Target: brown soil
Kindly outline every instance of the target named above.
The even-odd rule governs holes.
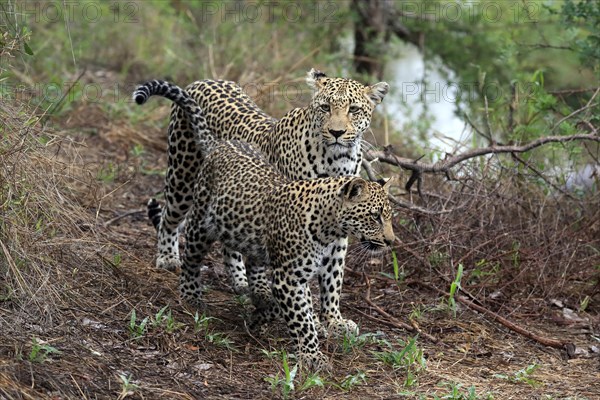
[[[284,328],[275,326],[263,338],[250,334],[243,324],[252,308],[231,292],[217,251],[208,259],[204,278],[207,285],[205,315],[212,317],[207,328],[194,332],[194,309],[180,303],[176,292],[177,274],[154,269],[155,234],[144,215],[144,202],[161,190],[166,163],[164,131],[109,123],[99,110],[89,106],[73,115],[88,115],[78,121],[75,117],[62,122],[66,132],[77,135],[77,155],[96,177],[98,168],[112,164],[119,166],[113,179],[96,180],[96,187],[77,192],[91,225],[78,236],[61,238],[67,245],[48,252],[53,258],[41,287],[51,286],[52,296],[31,287],[30,301],[16,301],[4,292],[0,302],[0,399],[117,399],[266,399],[283,397],[282,385],[273,387],[267,377],[283,376],[281,357],[272,353],[290,347]],[[337,340],[327,340],[322,347],[331,360],[332,372],[320,374],[325,386],[300,389],[308,374],[299,372],[290,399],[359,399],[428,398],[560,399],[600,399],[600,316],[598,282],[599,254],[579,247],[564,256],[573,240],[583,240],[590,247],[598,245],[593,209],[577,230],[571,227],[567,235],[538,247],[521,237],[519,252],[511,252],[511,242],[492,238],[474,235],[470,246],[455,243],[473,231],[460,230],[469,222],[466,213],[439,217],[429,226],[421,216],[399,213],[409,223],[399,224],[397,232],[403,243],[396,250],[405,279],[398,283],[382,273],[392,274],[391,256],[370,261],[350,254],[342,303],[343,314],[360,324],[362,333],[374,333],[377,340],[346,348]],[[462,287],[488,309],[535,334],[575,344],[577,353],[546,346],[510,330],[489,316],[457,303],[455,317],[447,306],[447,298],[432,288],[448,293],[458,262],[466,264]],[[411,369],[417,382],[406,388],[407,369],[390,367],[377,359],[373,352],[389,351],[385,340],[398,352],[402,344],[417,334],[393,326],[396,319],[425,332],[416,340],[426,359],[425,369]],[[136,340],[128,331],[132,310],[136,311],[138,322],[145,317],[153,318],[166,305],[171,312],[177,327],[169,329],[165,322],[156,327],[149,321],[147,332]],[[30,360],[33,337],[59,350],[43,360]],[[473,254],[497,261],[498,270],[476,277]],[[454,240],[454,252],[434,263],[434,253]],[[139,157],[131,154],[134,143],[142,143],[146,152]],[[533,365],[538,367],[525,379],[517,372]],[[365,301],[367,291],[373,304],[390,314],[383,315]],[[361,377],[355,384],[342,389],[349,376]],[[498,208],[497,224],[509,220]],[[131,377],[129,391],[125,389],[121,376]],[[578,310],[586,295],[590,297],[585,311]],[[468,397],[469,387],[473,386],[478,397]],[[485,217],[487,211],[474,209],[473,214]],[[548,254],[539,251],[550,246],[558,246]],[[445,228],[451,221],[458,227],[453,231]],[[167,109],[159,109],[166,125]],[[452,397],[452,384],[461,393]],[[229,346],[218,340],[225,337],[231,342]],[[92,127],[92,133],[77,133]],[[427,340],[426,333],[438,341]]]

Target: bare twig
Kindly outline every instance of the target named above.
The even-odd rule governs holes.
[[[377,305],[372,301],[370,295],[371,291],[371,287],[370,280],[366,273],[363,273],[363,276],[367,289],[364,297],[366,302],[372,307],[381,315],[388,319],[388,324],[395,327],[406,330],[410,332],[418,332],[420,336],[422,336],[434,343],[438,343],[438,339],[427,333],[421,330],[418,326],[414,325],[409,325],[399,320],[394,317]],[[374,318],[368,317],[374,320]]]
[[[104,227],[107,227],[111,225],[117,221],[123,218],[125,218],[132,215],[140,214],[145,212],[145,210],[131,210],[115,217],[109,220],[104,223]]]

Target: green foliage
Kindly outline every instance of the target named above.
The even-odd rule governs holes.
[[[295,365],[291,370],[289,366],[287,353],[283,350],[281,353],[283,371],[284,371],[282,378],[279,373],[274,376],[265,377],[265,380],[271,384],[271,388],[274,392],[281,385],[281,391],[283,399],[287,399],[291,393],[295,390],[294,382],[297,372],[298,365]]]
[[[347,354],[357,349],[363,348],[367,344],[375,343],[383,345],[389,345],[389,343],[379,338],[382,334],[381,332],[371,333],[368,332],[358,335],[352,332],[347,332],[343,335],[341,344],[343,353]]]
[[[377,351],[372,352],[375,357],[379,360],[395,369],[403,370],[406,375],[404,383],[404,387],[411,387],[415,385],[417,381],[417,374],[426,368],[426,361],[422,349],[417,346],[417,335],[406,342],[399,340],[400,347],[404,347],[400,350],[395,350],[391,347],[386,351],[381,352]]]
[[[494,377],[505,380],[512,383],[524,383],[529,385],[535,387],[542,385],[542,382],[535,379],[532,376],[535,371],[540,366],[536,363],[533,363],[511,375],[501,374],[495,374]]]
[[[562,5],[560,12],[548,7],[550,13],[556,15],[560,15],[561,21],[567,30],[567,33],[575,36],[572,46],[574,51],[578,54],[582,63],[597,70],[600,59],[600,3],[595,0],[565,0]]]
[[[354,374],[346,375],[340,384],[339,387],[344,390],[349,391],[353,388],[358,385],[365,384],[367,383],[367,379],[365,371],[359,371]]]
[[[130,321],[128,327],[130,336],[134,339],[140,339],[144,336],[146,332],[147,324],[149,321],[149,317],[145,317],[143,320],[138,323],[137,318],[136,310],[134,308],[131,313]]]
[[[448,298],[448,306],[452,310],[454,318],[456,316],[456,305],[455,296],[458,290],[461,289],[461,282],[463,274],[463,265],[459,263],[457,270],[455,278],[450,286]]]
[[[117,399],[119,400],[123,399],[128,396],[134,394],[135,390],[139,389],[139,386],[131,381],[132,377],[131,374],[127,375],[122,373],[117,375],[121,381],[121,391]]]
[[[35,363],[42,363],[47,359],[50,354],[60,354],[60,351],[54,347],[42,342],[38,339],[34,337],[32,340],[31,349],[28,358],[29,361]]]
[[[441,385],[446,387],[450,390],[449,393],[445,394],[441,396],[434,396],[434,400],[481,400],[479,399],[492,400],[494,396],[490,393],[487,393],[482,396],[477,395],[476,390],[474,386],[470,386],[470,387],[462,391],[462,384],[458,383],[450,382],[445,382]]]
[[[321,388],[325,387],[325,381],[316,373],[313,373],[309,374],[300,388],[301,391],[307,390],[312,388],[315,387],[321,387]]]
[[[204,336],[204,340],[217,346],[225,348],[230,351],[237,351],[231,339],[226,335],[209,328],[209,322],[217,319],[213,317],[206,316],[206,314],[199,315],[197,310],[193,316],[194,324],[194,333],[197,334],[202,333]],[[169,321],[167,318],[167,330],[172,329],[176,329],[180,326],[178,324],[174,324],[172,328],[169,328]]]

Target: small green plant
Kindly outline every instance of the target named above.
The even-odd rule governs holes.
[[[479,282],[482,278],[489,277],[493,277],[499,273],[500,269],[500,264],[496,262],[492,263],[485,259],[479,259],[475,264],[475,268],[470,272],[469,277],[469,283],[472,284]],[[497,277],[496,279],[493,281],[497,281]]]
[[[511,375],[501,374],[495,374],[494,377],[508,381],[512,383],[525,383],[533,387],[541,386],[543,383],[535,379],[532,376],[535,371],[540,366],[536,363],[533,363]]]
[[[130,152],[132,156],[137,157],[141,157],[145,152],[143,145],[139,144],[135,144],[131,150]]]
[[[590,300],[590,296],[588,295],[585,296],[585,297],[580,303],[579,311],[582,312],[586,311],[587,307],[588,308]]]
[[[119,374],[118,376],[121,381],[122,385],[121,387],[121,391],[117,399],[120,400],[124,399],[126,397],[134,394],[135,390],[139,388],[139,386],[138,385],[131,382],[131,375]]]
[[[197,311],[196,311],[193,317],[194,321],[194,333],[196,334],[200,332],[201,331],[205,331],[205,333],[208,329],[208,325],[210,320],[214,319],[213,317],[209,317],[204,314],[200,315],[199,315]]]
[[[151,322],[152,327],[156,329],[157,328],[164,324],[165,326],[165,330],[167,333],[171,333],[185,325],[175,321],[175,320],[170,309],[168,309],[168,305],[160,309],[152,319]]]
[[[342,381],[339,386],[344,390],[347,391],[351,390],[354,387],[361,384],[367,383],[366,373],[363,371],[359,371],[355,374],[351,375],[347,375]]]
[[[441,385],[450,389],[450,392],[444,395],[440,396],[434,396],[434,400],[477,400],[482,399],[489,400],[493,400],[493,396],[491,393],[487,393],[482,397],[477,395],[475,387],[472,384],[466,391],[462,390],[462,384],[458,383],[450,382],[443,382]]]
[[[287,399],[290,394],[295,390],[294,381],[295,377],[297,373],[297,364],[291,370],[289,367],[287,352],[283,351],[281,352],[282,362],[282,366],[284,371],[284,375],[281,379],[279,373],[275,376],[269,376],[264,379],[271,384],[272,391],[276,391],[277,387],[281,386],[282,395],[284,399]]]
[[[399,340],[399,344],[404,348],[400,351],[392,350],[390,344],[390,350],[381,352],[373,352],[376,358],[395,369],[404,369],[406,376],[404,383],[404,387],[413,387],[417,382],[417,374],[426,368],[426,361],[422,349],[416,345],[417,335],[406,342]]]
[[[205,335],[205,339],[209,342],[213,344],[218,346],[223,347],[231,351],[235,351],[236,350],[233,345],[233,341],[226,335],[222,333],[218,332],[206,332]]]
[[[321,387],[321,388],[325,386],[325,381],[316,373],[311,373],[313,374],[309,374],[300,388],[301,391],[307,390],[314,387]]]
[[[115,267],[119,267],[121,263],[122,259],[122,255],[119,253],[117,253],[113,255],[113,260],[112,260],[114,268]]]
[[[392,250],[392,257],[394,276],[394,278],[397,282],[399,279],[399,269],[398,260],[396,255],[395,250]]]
[[[236,295],[234,298],[237,304],[242,307],[247,306],[252,304],[251,300],[250,299],[247,295]]]
[[[420,304],[416,304],[418,305],[414,305],[408,318],[410,319],[408,320],[417,320],[417,321],[421,319],[425,311],[422,309]]]
[[[378,338],[383,334],[380,332],[373,333],[369,332],[359,335],[357,335],[351,332],[348,332],[343,335],[341,344],[343,353],[347,354],[351,352],[355,349],[364,347],[366,344],[373,343],[380,343],[387,342]]]
[[[158,328],[161,324],[163,320],[164,316],[164,314],[168,308],[168,305],[166,305],[157,312],[152,320],[152,327],[154,328]]]
[[[169,310],[166,316],[162,317],[165,321],[165,329],[167,333],[171,333],[185,325],[183,324],[175,321],[174,317],[172,316],[172,312],[173,311]]]
[[[32,344],[28,359],[31,362],[37,363],[41,363],[45,361],[48,357],[48,355],[53,354],[60,354],[60,351],[54,347],[49,345],[42,342],[38,339],[34,337],[32,340]]]
[[[98,169],[97,174],[97,179],[105,183],[110,183],[114,182],[117,175],[117,166],[111,162],[108,163],[108,164]]]
[[[461,281],[463,273],[463,265],[459,263],[456,276],[453,282],[451,283],[450,288],[448,300],[448,306],[452,310],[454,318],[456,316],[456,305],[455,296],[458,290],[461,289]]]
[[[138,325],[137,320],[137,316],[134,308],[131,313],[131,316],[128,328],[129,328],[129,333],[131,337],[135,339],[139,339],[144,336],[146,332],[146,328],[149,318],[145,317]]]

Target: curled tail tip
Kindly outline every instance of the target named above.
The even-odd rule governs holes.
[[[147,101],[148,97],[147,94],[138,89],[133,94],[133,99],[138,105],[142,105],[143,104]]]

